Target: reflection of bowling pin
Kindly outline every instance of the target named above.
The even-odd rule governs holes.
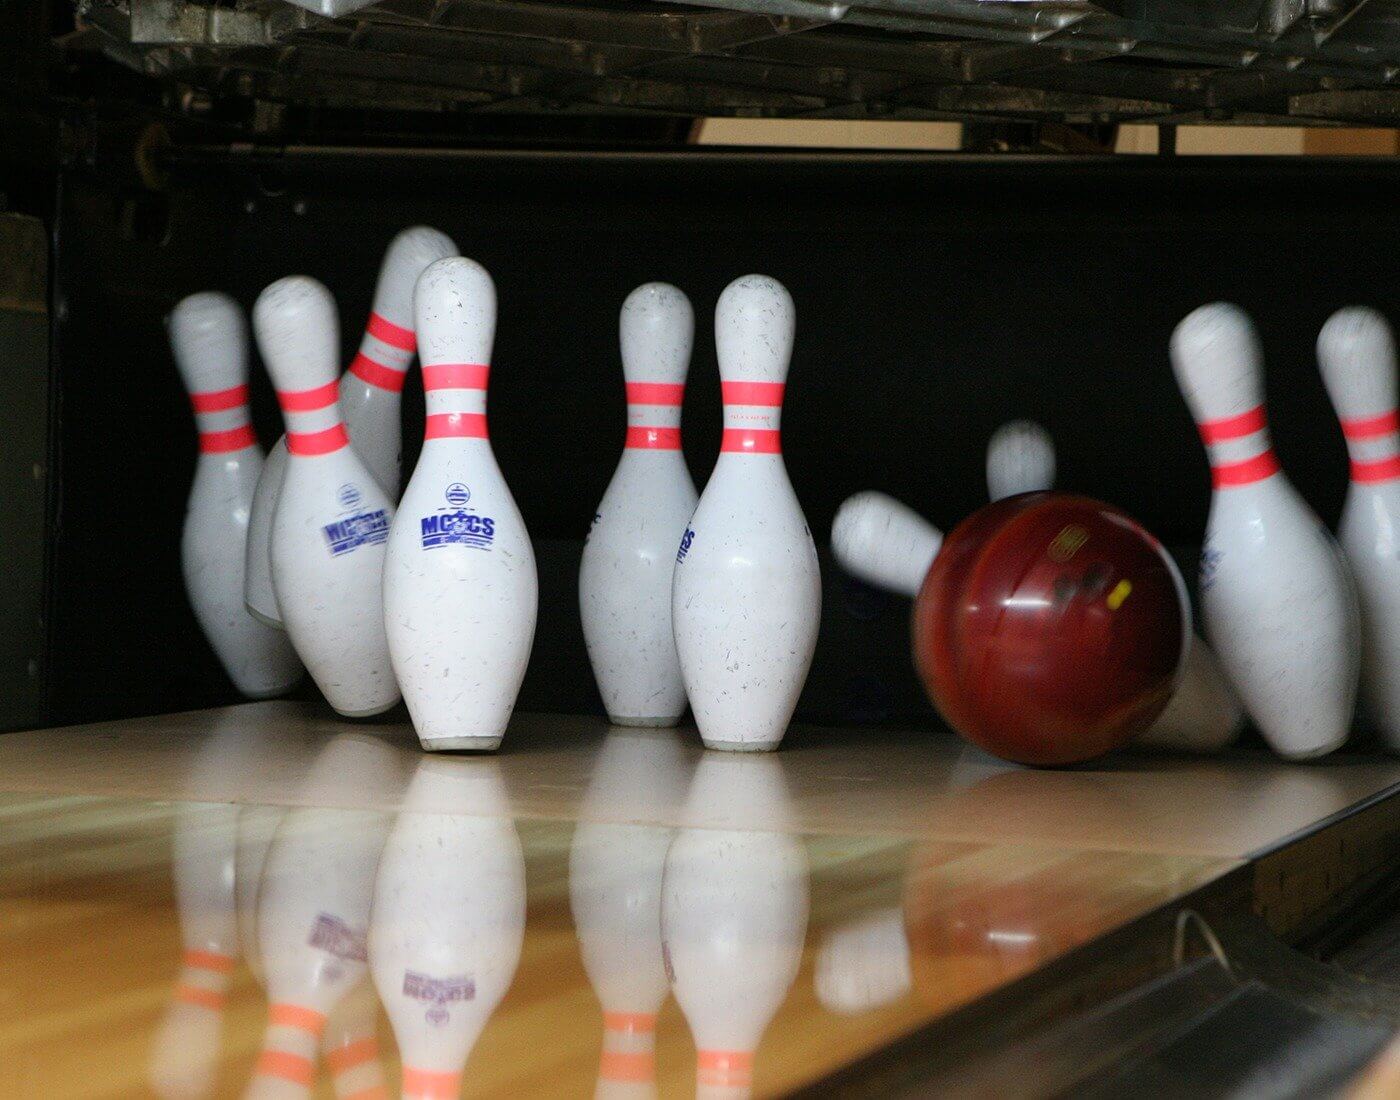
[[[471,1050],[512,981],[520,957],[525,920],[525,871],[523,853],[495,761],[426,757],[421,760],[383,853],[375,888],[371,940],[372,976],[392,1025],[402,1060],[402,1096],[435,1100],[458,1096],[462,1071]]]
[[[287,426],[288,466],[270,530],[273,579],[283,622],[299,655],[331,706],[346,716],[367,716],[385,711],[399,701],[384,632],[382,581],[385,546],[394,507],[349,446],[336,394],[337,323],[334,302],[326,288],[308,277],[294,276],[277,281],[261,293],[254,308],[254,326],[262,356],[277,389]]]
[[[647,823],[672,814],[681,798],[688,766],[682,744],[674,734],[614,730],[609,734],[598,757],[580,821],[575,828],[570,853],[569,880],[572,913],[586,971],[603,1010],[604,1032],[596,1096],[639,1098],[655,1094],[655,1020],[670,990],[662,952],[660,915],[662,872],[675,829]]]
[[[258,903],[257,929],[269,1009],[262,1050],[247,1094],[256,1098],[307,1095],[315,1080],[317,1054],[329,1014],[366,975],[366,941],[375,871],[390,821],[383,811],[333,808],[351,800],[382,802],[392,797],[399,766],[396,753],[384,743],[369,737],[342,734],[327,745],[310,770],[300,800],[309,804],[288,811],[267,853]]]
[[[201,627],[238,691],[251,698],[269,698],[289,691],[301,678],[300,664],[285,636],[250,615],[243,601],[245,552],[252,496],[263,465],[262,453],[252,428],[248,407],[248,340],[243,314],[233,299],[219,293],[201,293],[184,298],[169,316],[169,333],[176,363],[192,403],[199,434],[199,456],[186,510],[181,547],[186,591]]]
[[[1056,466],[1054,444],[1048,432],[1037,423],[1027,420],[1015,420],[1002,425],[992,436],[987,449],[986,470],[989,498],[996,501],[1021,493],[1049,489],[1054,485]]]
[[[486,389],[496,322],[496,289],[487,271],[472,260],[456,256],[431,265],[419,281],[416,304],[427,412],[424,446],[390,534],[383,576],[385,623],[392,659],[421,745],[428,750],[497,748],[508,724],[528,663],[536,625],[538,586],[533,549],[521,515],[495,459],[487,433]]]
[[[662,936],[674,994],[689,1024],[697,1051],[697,1097],[735,1097],[750,1095],[755,1055],[764,1031],[786,997],[798,970],[808,915],[807,861],[803,845],[792,833],[783,773],[776,759],[707,755],[698,766],[687,801],[686,821],[759,826],[763,831],[725,827],[690,827],[679,830],[666,856],[662,887]]]
[[[1318,338],[1317,349],[1322,376],[1340,420],[1350,457],[1351,477],[1339,528],[1339,539],[1353,571],[1359,596],[1363,634],[1361,690],[1367,718],[1377,726],[1392,749],[1400,750],[1400,421],[1397,417],[1396,353],[1389,326],[1379,313],[1359,306],[1338,311],[1326,322]]]
[[[262,968],[262,954],[257,932],[257,908],[266,857],[277,830],[288,811],[285,807],[248,805],[238,808],[235,883],[239,946],[245,961],[259,984],[265,984]]]
[[[414,353],[413,292],[419,273],[433,261],[456,253],[456,246],[444,233],[419,225],[399,232],[390,244],[381,264],[371,312],[357,355],[341,379],[339,395],[353,449],[392,502],[399,496],[401,449],[400,394]],[[281,622],[272,585],[269,537],[272,517],[285,473],[287,450],[284,436],[271,451],[252,503],[244,599],[254,614],[276,626]]]
[[[1359,657],[1359,623],[1352,581],[1335,543],[1281,472],[1270,442],[1263,400],[1261,352],[1252,324],[1238,307],[1219,303],[1198,308],[1178,325],[1171,339],[1172,365],[1210,456],[1214,487],[1201,562],[1201,595],[1207,631],[1218,658],[1258,727],[1277,752],[1296,759],[1317,756],[1338,748],[1347,736],[1356,692]]]
[[[686,706],[671,616],[671,588],[677,548],[698,500],[681,448],[680,414],[693,340],[693,310],[682,291],[665,283],[648,283],[631,292],[621,308],[620,334],[629,423],[623,455],[598,508],[583,551],[579,581],[580,608],[585,641],[604,706],[614,725],[669,726],[677,723]]]
[[[774,279],[753,274],[734,281],[722,293],[716,308],[715,335],[724,404],[724,428],[720,456],[679,547],[673,582],[673,621],[683,680],[700,733],[708,747],[744,751],[774,750],[783,737],[806,679],[816,645],[821,606],[821,583],[816,550],[781,457],[779,422],[795,331],[795,309],[788,291]]]
[[[219,804],[189,803],[181,805],[174,816],[172,863],[182,945],[182,964],[170,1005],[158,1031],[151,1057],[149,1079],[154,1090],[163,1097],[202,1097],[211,1091],[220,1045],[225,1002],[237,952],[236,907],[234,893],[236,806]]]
[[[901,908],[895,907],[879,910],[839,926],[826,934],[815,958],[814,983],[818,999],[830,1011],[844,1015],[859,1014],[890,1003],[905,995],[912,987],[911,957]]]
[[[322,1052],[331,1075],[333,1089],[338,1100],[388,1100],[377,1035],[377,1001],[371,980],[367,973],[356,986],[350,990],[329,1016],[323,1037]]]

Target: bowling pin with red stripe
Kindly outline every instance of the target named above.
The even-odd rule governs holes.
[[[302,678],[301,665],[285,636],[251,616],[243,600],[245,553],[252,497],[263,465],[262,452],[251,424],[248,406],[248,342],[246,324],[240,307],[225,294],[208,292],[185,297],[169,316],[169,334],[176,363],[192,403],[199,436],[199,455],[185,515],[181,552],[187,596],[203,631],[237,689],[248,698],[267,698],[286,693]]]
[[[382,713],[400,700],[384,632],[382,582],[385,546],[394,510],[391,502],[350,446],[337,397],[336,359],[338,338],[335,304],[327,288],[309,277],[291,276],[272,284],[260,295],[254,309],[254,326],[262,356],[276,387],[287,428],[288,466],[270,530],[274,589],[291,642],[332,707],[348,717]]]
[[[417,346],[413,324],[413,289],[420,274],[434,260],[457,254],[456,244],[439,230],[417,225],[401,231],[392,240],[382,260],[370,314],[357,356],[341,378],[340,401],[354,450],[392,501],[399,496],[401,455],[401,392]],[[268,624],[280,626],[281,620],[272,587],[269,541],[271,518],[285,473],[286,443],[283,437],[272,450],[256,492],[252,507],[245,599],[252,612]]]
[[[579,588],[583,632],[597,684],[610,720],[619,726],[674,726],[687,704],[671,619],[671,588],[677,547],[696,506],[697,494],[680,447],[681,407],[693,340],[694,319],[690,302],[680,290],[663,282],[640,286],[625,299],[620,316],[620,337],[628,407],[628,425],[623,455],[600,503],[582,555]]]
[[[1220,302],[1196,309],[1178,325],[1171,339],[1171,356],[1178,382],[1197,423],[1211,463],[1214,487],[1201,563],[1201,598],[1208,638],[1252,719],[1277,753],[1293,758],[1315,757],[1337,749],[1347,738],[1356,694],[1359,659],[1359,626],[1353,582],[1336,544],[1281,471],[1271,445],[1263,401],[1262,356],[1252,323],[1238,307]]]
[[[487,434],[486,391],[496,320],[496,291],[490,275],[473,260],[457,257],[437,261],[424,272],[415,294],[427,412],[425,443],[390,535],[384,575],[386,625],[394,666],[422,747],[428,750],[493,750],[499,746],[524,677],[535,630],[538,596],[535,560],[523,519],[497,464]]]
[[[1363,632],[1361,690],[1365,711],[1392,749],[1400,750],[1400,420],[1397,416],[1396,352],[1390,329],[1384,318],[1374,310],[1354,306],[1338,311],[1326,322],[1319,336],[1317,349],[1322,376],[1339,417],[1350,456],[1350,482],[1339,526],[1339,539],[1353,571],[1358,591]]]
[[[704,743],[710,748],[743,751],[774,750],[783,737],[810,668],[820,623],[821,583],[816,549],[781,456],[779,424],[795,331],[795,309],[789,292],[773,278],[753,274],[733,281],[722,294],[716,307],[715,334],[724,405],[724,427],[720,456],[679,547],[673,582],[673,621],[683,681]]]

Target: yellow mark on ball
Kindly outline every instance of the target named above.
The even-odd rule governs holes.
[[[1117,610],[1127,598],[1131,592],[1132,588],[1131,582],[1123,578],[1108,595],[1106,602],[1110,610]]]
[[[1048,547],[1048,556],[1056,562],[1068,562],[1089,540],[1089,532],[1079,525],[1069,524],[1059,531]]]

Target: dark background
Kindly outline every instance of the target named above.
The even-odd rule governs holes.
[[[73,171],[62,176],[56,207],[54,345],[57,455],[49,579],[48,721],[65,722],[198,707],[235,700],[183,597],[177,542],[196,451],[192,420],[166,345],[162,317],[183,294],[216,287],[249,305],[268,281],[298,271],[325,280],[340,301],[345,362],[358,344],[383,249],[397,229],[418,222],[439,226],[494,274],[501,308],[489,403],[493,446],[536,542],[542,595],[535,651],[520,702],[524,708],[599,711],[577,619],[576,569],[582,538],[621,451],[624,405],[617,346],[617,311],[628,290],[647,279],[673,281],[692,297],[698,333],[684,418],[687,457],[699,487],[712,469],[721,424],[710,318],[718,294],[732,277],[758,270],[783,280],[798,305],[798,333],[783,424],[786,464],[823,555],[826,596],[821,642],[799,715],[823,721],[934,720],[907,663],[907,605],[845,580],[825,550],[832,514],[847,494],[873,486],[905,500],[946,530],[985,501],[984,443],[1002,421],[1029,415],[1049,427],[1059,447],[1059,484],[1126,506],[1191,563],[1209,501],[1206,460],[1167,363],[1167,336],[1183,313],[1212,298],[1233,299],[1254,314],[1262,333],[1277,446],[1287,472],[1328,524],[1336,521],[1345,487],[1346,453],[1316,370],[1312,343],[1324,318],[1341,304],[1368,302],[1400,320],[1394,243],[1400,238],[1400,171],[1379,161],[971,158],[949,156],[571,152],[246,154],[175,149],[165,193],[144,192]],[[282,430],[266,375],[254,369],[255,422],[266,447]],[[416,457],[422,399],[416,368],[405,391],[405,482]]]

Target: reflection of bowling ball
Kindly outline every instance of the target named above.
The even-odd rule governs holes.
[[[1190,621],[1180,575],[1158,542],[1121,510],[1087,498],[1050,491],[1013,496],[980,509],[949,534],[923,583],[913,614],[914,659],[930,696],[947,721],[974,745],[1020,763],[1051,765],[1083,761],[1117,748],[1148,727],[1170,700],[1179,677]]]

